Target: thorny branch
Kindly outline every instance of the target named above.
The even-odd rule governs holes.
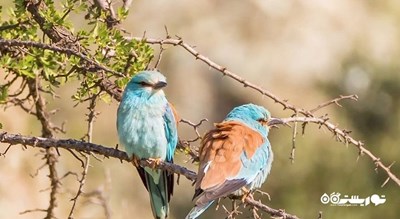
[[[144,40],[146,42],[150,44],[180,46],[192,55],[197,59],[200,60],[223,75],[228,77],[236,81],[246,87],[250,88],[271,99],[282,106],[284,110],[290,110],[298,115],[302,115],[313,120],[318,120],[323,125],[329,128],[327,129],[341,138],[343,138],[345,143],[350,143],[357,147],[361,155],[362,154],[366,154],[375,164],[378,167],[385,171],[389,178],[399,186],[400,186],[400,179],[390,171],[390,166],[387,166],[371,152],[366,149],[361,141],[355,139],[348,134],[351,132],[339,128],[332,123],[328,121],[328,119],[321,120],[315,115],[313,113],[322,108],[334,103],[341,106],[337,103],[341,100],[346,99],[357,100],[357,95],[342,96],[326,103],[320,105],[310,110],[299,108],[291,104],[286,100],[280,98],[269,91],[259,86],[248,81],[224,67],[216,63],[200,53],[191,46],[183,41],[183,39],[179,37],[176,39],[167,37],[166,39],[155,39],[135,37],[126,37],[126,39]]]
[[[322,104],[310,110],[306,110],[294,107],[295,106],[289,104],[286,100],[281,100],[274,95],[258,86],[246,81],[235,74],[218,65],[202,55],[201,55],[192,47],[187,44],[183,43],[182,39],[173,39],[169,38],[164,40],[133,38],[137,40],[144,40],[148,43],[153,44],[170,44],[183,47],[197,58],[201,60],[207,64],[223,73],[223,75],[227,76],[237,81],[247,87],[249,87],[269,97],[276,102],[282,105],[286,109],[290,109],[298,115],[304,115],[303,119],[299,120],[294,120],[292,121],[303,122],[303,128],[309,122],[315,122],[328,128],[328,130],[335,134],[338,140],[346,143],[350,143],[356,146],[361,154],[365,154],[374,162],[376,166],[384,170],[387,174],[389,179],[393,180],[396,184],[400,186],[400,180],[390,171],[390,167],[383,164],[381,160],[365,148],[363,143],[352,138],[349,134],[350,132],[340,128],[329,122],[327,118],[316,117],[313,113],[322,108],[330,105],[334,103],[340,106],[339,101],[341,100],[348,99],[357,100],[357,96],[353,95],[345,96],[340,97]],[[121,90],[116,87],[115,84],[107,80],[102,80],[100,85],[102,89],[111,95],[115,100],[120,100],[121,96]],[[387,183],[387,179],[383,184],[383,185]]]
[[[56,44],[65,47],[60,47],[53,45],[43,44],[36,42],[32,42],[12,40],[6,40],[0,39],[0,44],[3,49],[7,46],[15,46],[32,47],[51,50],[55,52],[64,53],[67,55],[74,55],[86,62],[85,70],[89,71],[108,72],[112,73],[119,76],[123,75],[101,65],[86,56],[85,54],[81,53],[81,47],[76,37],[69,30],[62,26],[51,24],[53,25],[48,25],[48,21],[42,16],[41,12],[47,9],[47,4],[43,1],[36,2],[31,0],[25,0],[24,3],[27,9],[32,15],[33,19],[39,24],[40,28],[45,34],[48,37]],[[49,176],[51,180],[51,186],[50,203],[47,212],[46,218],[54,218],[53,210],[56,206],[56,201],[55,196],[57,193],[58,185],[59,181],[55,167],[55,163],[57,158],[53,148],[46,149],[47,155],[47,162],[50,172]],[[79,180],[80,185],[76,196],[73,201],[73,206],[70,213],[69,218],[72,217],[74,209],[77,199],[82,191],[87,173],[89,162],[89,157],[86,155],[86,161],[80,182]],[[40,111],[44,112],[44,103],[42,109],[38,103],[43,103],[41,96],[36,103],[37,118],[42,122],[43,130],[50,127],[51,131],[51,122],[47,119],[41,119],[40,115]],[[88,133],[87,138],[91,141],[91,134],[92,122],[95,116],[95,115],[90,114],[94,112],[95,97],[92,103],[93,103],[93,111],[89,114]],[[100,87],[103,87],[105,83],[110,83],[108,79],[103,77],[100,83]],[[117,88],[113,87],[112,89],[107,89],[111,97],[114,94],[109,91],[113,91]],[[76,158],[82,162],[83,161],[72,152],[71,152]],[[54,135],[45,136],[43,133],[43,137],[51,137]],[[21,102],[20,107],[24,108]]]
[[[43,17],[43,11],[47,11],[48,8],[45,1],[28,0],[24,0],[23,2],[26,8],[32,16],[32,17],[40,27],[43,32],[55,43],[58,43],[70,47],[77,49],[81,46],[78,44],[76,37],[72,34],[63,26],[55,24],[49,25],[49,21],[45,20],[47,19]]]
[[[236,74],[230,71],[201,54],[179,37],[175,39],[168,36],[166,39],[147,39],[136,37],[131,37],[128,39],[142,40],[149,44],[156,44],[160,46],[167,45],[180,46],[192,55],[214,69],[226,76],[240,83],[245,87],[248,87],[268,97],[283,106],[284,110],[288,109],[294,112],[296,116],[291,118],[284,119],[285,123],[294,122],[302,122],[303,129],[307,123],[316,123],[327,128],[331,132],[335,134],[336,139],[347,144],[350,143],[356,146],[361,154],[366,154],[374,162],[376,166],[384,170],[387,174],[388,178],[381,186],[385,185],[390,179],[400,186],[400,180],[389,170],[393,164],[386,166],[382,163],[380,159],[367,150],[362,142],[356,140],[349,135],[350,132],[340,128],[329,122],[327,117],[317,117],[313,113],[329,105],[334,104],[340,106],[339,101],[346,99],[357,100],[357,96],[353,95],[347,96],[343,96],[319,105],[311,110],[306,110],[293,106],[286,100],[281,99],[270,92],[257,85],[247,81]],[[124,74],[109,69],[81,52],[81,47],[76,37],[67,28],[57,25],[49,25],[48,21],[39,13],[47,7],[44,1],[24,0],[27,10],[32,14],[32,18],[38,23],[41,29],[55,44],[50,45],[36,42],[13,40],[4,40],[0,39],[0,46],[1,50],[7,47],[32,47],[50,50],[57,52],[76,56],[83,60],[87,66],[83,68],[86,71],[96,71],[101,77],[104,72],[109,72],[119,77],[123,77]],[[54,130],[46,114],[44,100],[39,96],[33,97],[35,102],[36,110],[34,112],[20,104],[23,109],[31,114],[36,114],[39,120],[42,124],[42,131],[45,138],[33,137],[29,137],[4,133],[0,133],[0,142],[9,143],[10,145],[2,155],[5,155],[11,145],[20,144],[45,148],[49,152],[51,147],[60,147],[69,150],[76,150],[87,154],[96,153],[101,154],[107,157],[114,157],[123,160],[127,160],[126,154],[115,149],[107,148],[87,142],[72,140],[62,140],[52,139],[52,132]],[[111,81],[103,76],[99,83],[100,88],[118,101],[121,99],[121,90]],[[284,218],[298,218],[279,210],[272,209],[252,199],[246,198],[246,203],[252,206],[263,210],[273,215],[280,216]],[[195,173],[177,165],[166,163],[161,163],[159,167],[182,175],[191,180],[195,179]],[[52,191],[57,189],[58,183],[57,177],[55,169],[55,165],[56,159],[48,159],[52,156],[46,156],[49,165]],[[46,218],[55,217],[52,214],[53,210],[56,205],[55,194],[50,195],[52,200],[48,209],[35,209],[35,210],[48,212]],[[154,165],[152,160],[141,161],[141,165]],[[126,11],[132,1],[126,0],[123,6]],[[293,159],[294,157],[294,142],[297,126],[295,125],[293,136]],[[110,0],[97,0],[108,3],[108,10],[112,10]],[[30,91],[40,94],[37,88]],[[18,99],[15,99],[14,104],[19,105]],[[28,86],[34,87],[35,86],[31,81]],[[196,132],[198,126],[193,126]],[[296,117],[301,114],[305,117]],[[57,156],[54,150],[52,155]],[[53,166],[53,177],[52,174],[52,164]],[[114,23],[110,23],[111,28]]]
[[[31,95],[35,102],[36,114],[37,119],[41,122],[42,128],[42,136],[46,138],[52,138],[53,136],[54,127],[49,120],[48,115],[46,111],[45,101],[38,90],[38,87],[40,87],[40,82],[37,76],[35,79],[28,79],[28,85]],[[55,218],[54,210],[57,206],[56,196],[58,192],[59,185],[59,181],[58,174],[56,168],[56,164],[58,160],[58,156],[55,149],[53,147],[49,147],[45,149],[46,151],[45,155],[46,163],[49,169],[49,175],[51,187],[50,196],[50,200],[45,219],[50,219]]]
[[[315,123],[325,127],[331,132],[335,135],[337,140],[346,144],[350,143],[354,145],[358,148],[360,155],[366,154],[375,163],[376,167],[379,167],[384,170],[391,179],[398,185],[400,185],[400,180],[389,170],[393,164],[386,166],[381,162],[380,158],[376,157],[373,153],[366,149],[361,141],[358,141],[353,138],[349,136],[349,131],[341,129],[331,123],[326,121],[330,118],[319,117],[321,118],[313,117],[293,117],[291,118],[286,118],[282,120],[286,123],[293,122]],[[387,183],[386,180],[383,185]]]
[[[354,139],[350,136],[348,131],[340,129],[336,126],[329,122],[327,118],[319,118],[311,114],[322,108],[334,103],[340,106],[339,101],[345,99],[351,99],[356,100],[357,96],[352,95],[348,96],[342,96],[340,97],[320,105],[313,109],[307,111],[307,110],[297,108],[283,100],[280,99],[268,91],[265,90],[258,86],[246,81],[235,74],[229,71],[225,68],[218,65],[199,53],[192,47],[182,41],[182,39],[173,39],[169,38],[164,40],[144,39],[147,43],[154,44],[169,44],[182,46],[184,48],[198,59],[200,59],[211,67],[219,71],[224,75],[229,77],[237,81],[247,87],[249,87],[269,97],[276,102],[282,105],[285,109],[289,109],[293,111],[297,114],[300,114],[306,116],[303,120],[297,122],[305,122],[302,127],[309,122],[316,122],[326,127],[337,136],[338,140],[355,145],[359,150],[361,154],[365,154],[373,160],[376,166],[384,170],[387,174],[389,178],[393,180],[396,184],[400,186],[400,181],[390,170],[390,166],[385,166],[378,158],[365,148],[363,143]],[[11,46],[30,46],[47,49],[50,49],[57,52],[61,52],[70,53],[79,57],[81,54],[75,51],[55,46],[51,46],[44,44],[34,42],[16,41],[8,41],[0,40],[0,44]],[[121,91],[110,81],[105,80],[100,82],[100,86],[116,100],[120,100],[121,96]],[[99,69],[106,70],[96,63],[92,61],[89,63],[96,65]],[[144,40],[140,38],[133,38],[137,40]],[[386,180],[384,184],[388,183]]]
[[[0,132],[0,142],[15,145],[20,144],[26,146],[38,147],[46,149],[52,147],[67,149],[73,150],[88,154],[95,153],[110,158],[114,158],[124,161],[130,162],[130,160],[125,152],[113,148],[87,142],[71,139],[60,139],[37,137],[33,137],[13,134],[9,134],[5,132]],[[196,173],[184,167],[175,164],[164,162],[158,162],[155,160],[149,159],[140,161],[141,166],[154,167],[172,172],[176,174],[185,176],[188,180],[194,181],[196,178]],[[256,200],[250,198],[246,198],[245,203],[251,206],[254,206],[272,215],[290,219],[296,219],[298,217],[269,207]]]

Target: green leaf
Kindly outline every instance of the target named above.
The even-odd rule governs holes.
[[[121,78],[115,81],[118,87],[120,88],[124,88],[129,81],[131,79],[127,77],[125,78]]]
[[[100,96],[101,100],[102,100],[106,103],[108,104],[112,102],[111,101],[112,99],[110,95],[105,93],[106,94],[103,94]]]
[[[0,90],[0,103],[5,103],[6,100],[8,96],[8,86],[1,85]]]
[[[128,10],[126,10],[122,7],[120,7],[120,9],[119,7],[117,11],[117,15],[119,19],[120,20],[125,20],[128,15]]]
[[[92,37],[94,37],[94,38],[98,36],[99,34],[99,24],[96,22],[92,31]]]

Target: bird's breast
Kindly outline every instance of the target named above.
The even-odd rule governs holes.
[[[135,155],[140,158],[158,158],[165,159],[166,156],[167,144],[165,133],[163,116],[165,111],[165,106],[161,104],[138,103],[129,105],[121,102],[118,112],[117,125],[120,142],[124,145],[126,151],[129,156]]]

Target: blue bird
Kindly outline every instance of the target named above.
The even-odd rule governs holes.
[[[195,219],[207,209],[216,199],[230,195],[249,195],[252,190],[260,187],[266,179],[270,171],[273,159],[273,155],[268,138],[269,126],[282,123],[281,119],[271,118],[270,112],[263,107],[252,104],[246,104],[235,108],[229,113],[223,122],[216,124],[214,129],[205,134],[200,146],[199,157],[200,161],[193,200],[195,201],[195,205],[186,217],[186,219]]]
[[[161,73],[154,71],[142,71],[137,74],[130,80],[125,89],[117,113],[117,129],[120,143],[125,147],[126,152],[133,162],[137,169],[142,181],[149,193],[152,211],[155,218],[160,219],[168,218],[169,210],[169,202],[173,192],[174,180],[174,176],[166,171],[152,168],[139,166],[139,159],[146,158],[151,158],[157,161],[163,161],[173,163],[174,152],[178,141],[177,128],[177,117],[176,112],[172,105],[168,102],[162,89],[167,85],[166,78]]]

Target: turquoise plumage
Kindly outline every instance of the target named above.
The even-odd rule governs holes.
[[[168,218],[169,210],[169,202],[173,191],[174,175],[163,170],[153,169],[147,167],[143,168],[137,165],[137,160],[144,158],[151,158],[167,162],[173,163],[174,152],[178,141],[176,116],[175,111],[166,98],[162,88],[167,85],[166,79],[161,73],[154,71],[142,71],[133,77],[127,85],[124,91],[117,113],[117,129],[120,143],[125,147],[126,152],[133,160],[136,165],[140,176],[145,186],[149,193],[152,211],[155,218],[160,219]]]
[[[206,133],[202,141],[199,154],[200,163],[196,182],[194,195],[195,205],[186,217],[186,219],[192,219],[196,218],[201,214],[218,198],[227,196],[231,194],[238,195],[242,195],[260,187],[265,180],[270,171],[273,158],[273,155],[269,141],[267,140],[270,125],[281,123],[280,119],[271,118],[269,111],[262,107],[252,104],[247,104],[235,108],[230,112],[222,123],[216,124],[216,128]]]

